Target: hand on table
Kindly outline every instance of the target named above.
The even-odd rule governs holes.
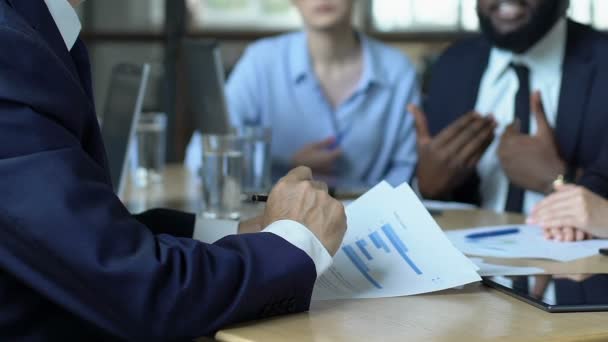
[[[549,196],[541,202],[534,208],[527,223],[540,225],[545,229],[546,237],[562,241],[578,241],[594,237],[608,238],[608,201],[603,198],[580,186],[568,185],[563,185],[556,188],[556,192]]]
[[[292,162],[295,167],[304,166],[309,167],[313,172],[323,174],[332,174],[334,171],[336,161],[342,156],[342,150],[338,148],[333,148],[336,143],[336,138],[332,137],[319,142],[308,145],[303,148],[294,155]]]
[[[347,227],[345,210],[343,205],[328,194],[327,185],[313,180],[311,169],[304,167],[300,167],[293,170],[286,176],[279,181],[270,194],[262,220],[262,226],[266,227],[277,221],[284,220],[292,220],[300,223],[312,231],[332,256],[336,254],[342,242]]]
[[[502,167],[510,181],[523,188],[541,193],[546,193],[552,190],[551,185],[558,176],[564,174],[566,170],[566,163],[560,158],[557,144],[554,137],[553,130],[547,121],[541,98],[540,92],[535,92],[531,98],[531,109],[535,116],[538,127],[537,135],[531,135],[520,133],[520,123],[517,119],[507,128],[502,136],[498,150],[498,154]]]
[[[415,117],[417,137],[418,154],[419,158],[417,171],[418,185],[421,193],[425,198],[434,199],[440,199],[462,183],[473,173],[479,161],[494,139],[494,131],[496,127],[496,123],[492,116],[485,118],[474,112],[468,113],[443,130],[437,136],[432,137],[429,132],[426,116],[418,107],[411,105],[407,108]]]
[[[548,240],[553,240],[559,242],[574,242],[588,240],[594,237],[590,234],[589,234],[582,230],[576,228],[570,227],[565,227],[563,228],[556,228],[544,229],[544,237]]]

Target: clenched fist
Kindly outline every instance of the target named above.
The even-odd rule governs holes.
[[[270,194],[262,220],[265,227],[277,221],[284,220],[291,220],[300,223],[306,227],[317,237],[332,256],[336,254],[342,242],[347,227],[345,210],[343,205],[328,194],[327,186],[323,183],[314,181],[312,177],[312,171],[306,167],[300,167],[295,169],[279,181]]]

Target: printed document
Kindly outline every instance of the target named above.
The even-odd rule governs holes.
[[[473,263],[453,246],[409,186],[401,186],[396,190],[384,181],[347,207],[348,228],[343,244],[335,257],[333,266],[318,279],[314,290],[313,299],[320,300],[359,298],[377,298],[412,295],[442,290],[463,285],[481,280]]]
[[[479,258],[470,258],[479,268],[478,274],[483,277],[488,276],[514,276],[535,275],[544,273],[544,269],[536,267],[522,267],[501,265],[486,263],[483,259]]]
[[[510,226],[485,227],[445,232],[447,236],[460,251],[468,255],[501,258],[527,258],[546,259],[565,262],[597,255],[600,248],[608,248],[608,240],[592,240],[577,242],[556,242],[544,239],[542,228],[528,225],[514,225]],[[476,239],[467,238],[468,235],[473,234],[505,230],[511,228],[519,228],[519,233]]]

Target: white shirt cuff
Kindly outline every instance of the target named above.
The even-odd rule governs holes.
[[[332,257],[323,245],[311,231],[304,226],[297,222],[288,220],[284,220],[273,223],[262,231],[277,235],[304,252],[313,260],[317,274],[319,278],[331,265],[333,261]],[[238,227],[239,223],[231,220],[222,220],[206,219],[197,217],[193,237],[196,240],[210,244],[230,235],[234,235],[238,233]]]
[[[333,261],[332,257],[323,245],[311,231],[301,224],[297,222],[288,220],[282,220],[274,223],[267,227],[263,232],[272,233],[279,236],[306,253],[312,260],[315,265],[318,279],[326,270],[327,272]]]
[[[224,220],[206,219],[197,217],[193,236],[194,239],[209,244],[213,243],[227,236],[237,234],[239,223],[231,220]]]

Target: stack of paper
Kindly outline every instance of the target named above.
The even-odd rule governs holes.
[[[544,269],[535,267],[522,267],[499,265],[487,263],[481,258],[471,258],[471,261],[475,263],[479,268],[478,273],[482,276],[514,276],[535,275],[544,273]]]
[[[501,258],[528,258],[547,259],[565,262],[587,257],[598,254],[598,249],[608,247],[608,240],[592,240],[566,243],[550,241],[545,239],[541,228],[536,226],[521,225],[519,226],[507,226],[485,227],[447,232],[447,236],[458,249],[464,253],[470,255]],[[508,228],[519,228],[519,233],[474,239],[468,238],[469,234],[488,233],[504,230]]]
[[[335,257],[333,266],[317,280],[313,298],[319,300],[357,298],[373,298],[412,295],[442,290],[482,280],[477,273],[478,268],[466,257],[453,246],[409,186],[405,185],[395,189],[387,183],[381,183],[347,207],[348,230],[341,248]]]
[[[453,202],[447,202],[428,200],[423,200],[424,205],[427,210],[440,211],[462,211],[480,209],[473,205],[465,203]]]

